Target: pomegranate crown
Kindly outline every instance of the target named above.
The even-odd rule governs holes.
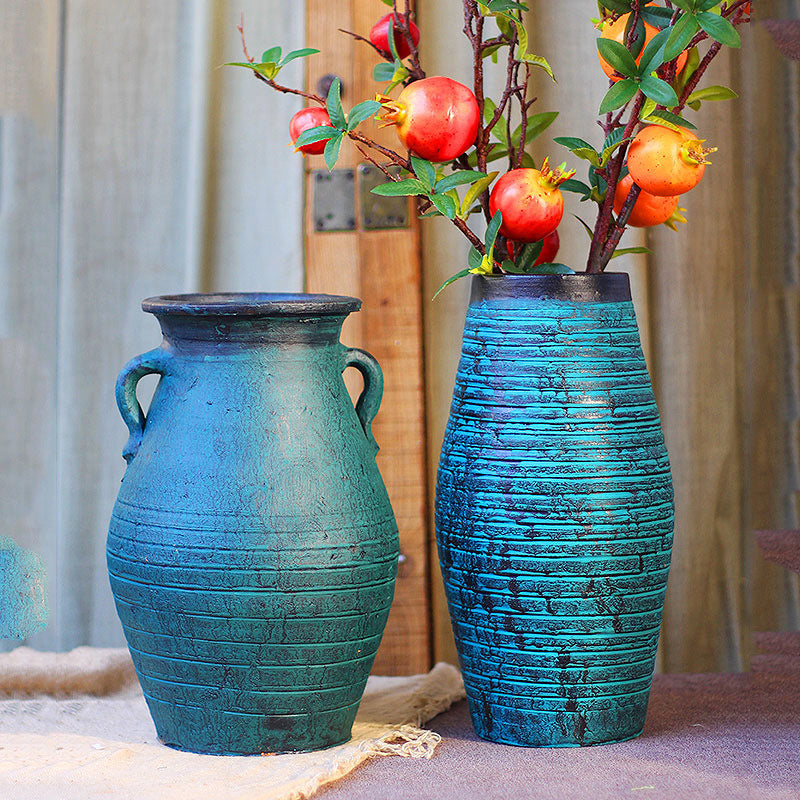
[[[406,114],[406,106],[402,103],[384,94],[376,93],[375,100],[380,103],[383,111],[379,118],[381,121],[380,128],[400,124],[403,120]]]
[[[540,180],[543,185],[551,189],[555,189],[574,176],[576,171],[573,169],[567,171],[565,162],[555,168],[550,167],[549,162],[549,158],[545,158],[540,170],[541,175]]]
[[[706,165],[712,163],[707,160],[706,156],[717,151],[717,147],[706,148],[702,146],[706,141],[705,139],[689,138],[682,143],[680,150],[680,157],[686,163],[693,166]]]

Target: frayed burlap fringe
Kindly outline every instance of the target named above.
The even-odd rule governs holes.
[[[163,800],[194,800],[198,797],[213,797],[217,800],[306,800],[322,787],[341,778],[374,756],[430,759],[442,738],[421,726],[465,695],[459,671],[447,664],[439,664],[428,674],[398,678],[370,677],[349,743],[320,752],[259,757],[216,757],[179,752],[158,744],[138,683],[131,683],[126,651],[93,651],[87,647],[71,654],[42,654],[27,650],[0,655],[0,693],[11,688],[15,696],[0,697],[0,795],[3,799],[84,800],[88,797],[102,797],[112,785],[115,800],[156,796]],[[21,664],[28,658],[27,685]],[[85,669],[75,669],[79,661]]]

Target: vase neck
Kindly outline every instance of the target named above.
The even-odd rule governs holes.
[[[574,274],[475,276],[472,282],[471,303],[486,301],[515,301],[526,302],[540,300],[575,302],[619,303],[631,300],[630,284],[627,273],[607,273],[591,274],[579,273]]]
[[[211,316],[196,317],[171,315],[157,315],[166,344],[179,351],[192,351],[214,347],[217,351],[231,349],[296,346],[332,346],[338,344],[345,316],[328,316],[312,318],[281,317],[261,317]]]
[[[360,299],[329,295],[294,294],[240,293],[236,294],[198,294],[155,297],[143,301],[142,308],[158,317],[166,344],[177,350],[201,350],[213,346],[218,353],[221,348],[234,348],[295,345],[328,346],[338,343],[343,322],[349,313],[360,308]]]

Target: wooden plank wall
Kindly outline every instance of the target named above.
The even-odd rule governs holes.
[[[380,361],[385,377],[384,401],[373,428],[381,450],[377,459],[395,511],[401,537],[401,561],[394,603],[374,669],[377,674],[405,674],[428,670],[431,662],[426,471],[421,292],[421,269],[418,223],[412,210],[408,229],[360,230],[358,199],[356,209],[357,227],[356,231],[315,233],[311,213],[313,202],[312,170],[325,168],[321,156],[306,158],[306,290],[346,294],[363,298],[362,310],[347,322],[343,336],[345,344],[365,347]],[[378,58],[372,49],[337,31],[341,28],[367,35],[371,26],[387,9],[373,0],[307,0],[307,45],[323,51],[308,60],[307,84],[315,92],[318,79],[325,74],[339,75],[343,88],[343,105],[348,109],[363,99],[372,99],[379,86],[370,79]],[[365,160],[352,144],[345,141],[337,167],[354,167]],[[371,134],[390,147],[399,147],[393,130],[382,131],[368,122]]]

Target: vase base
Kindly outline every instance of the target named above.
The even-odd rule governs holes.
[[[480,738],[497,743],[515,746],[548,748],[567,747],[583,747],[617,743],[633,739],[642,734],[647,707],[647,698],[619,698],[620,704],[616,707],[606,703],[606,707],[592,708],[590,703],[576,710],[545,711],[533,709],[512,708],[492,703],[489,698],[478,699],[468,696],[468,700],[474,729]]]
[[[479,738],[493,743],[516,747],[549,749],[570,748],[591,747],[621,743],[633,740],[641,736],[643,729],[628,736],[584,743],[574,742],[546,743],[534,743],[518,741],[513,741],[489,736],[478,733]]]
[[[273,715],[250,713],[238,713],[225,710],[177,705],[153,699],[144,695],[155,725],[159,741],[172,749],[208,755],[233,756],[298,753],[324,750],[348,742],[359,703],[346,708],[301,714]]]

